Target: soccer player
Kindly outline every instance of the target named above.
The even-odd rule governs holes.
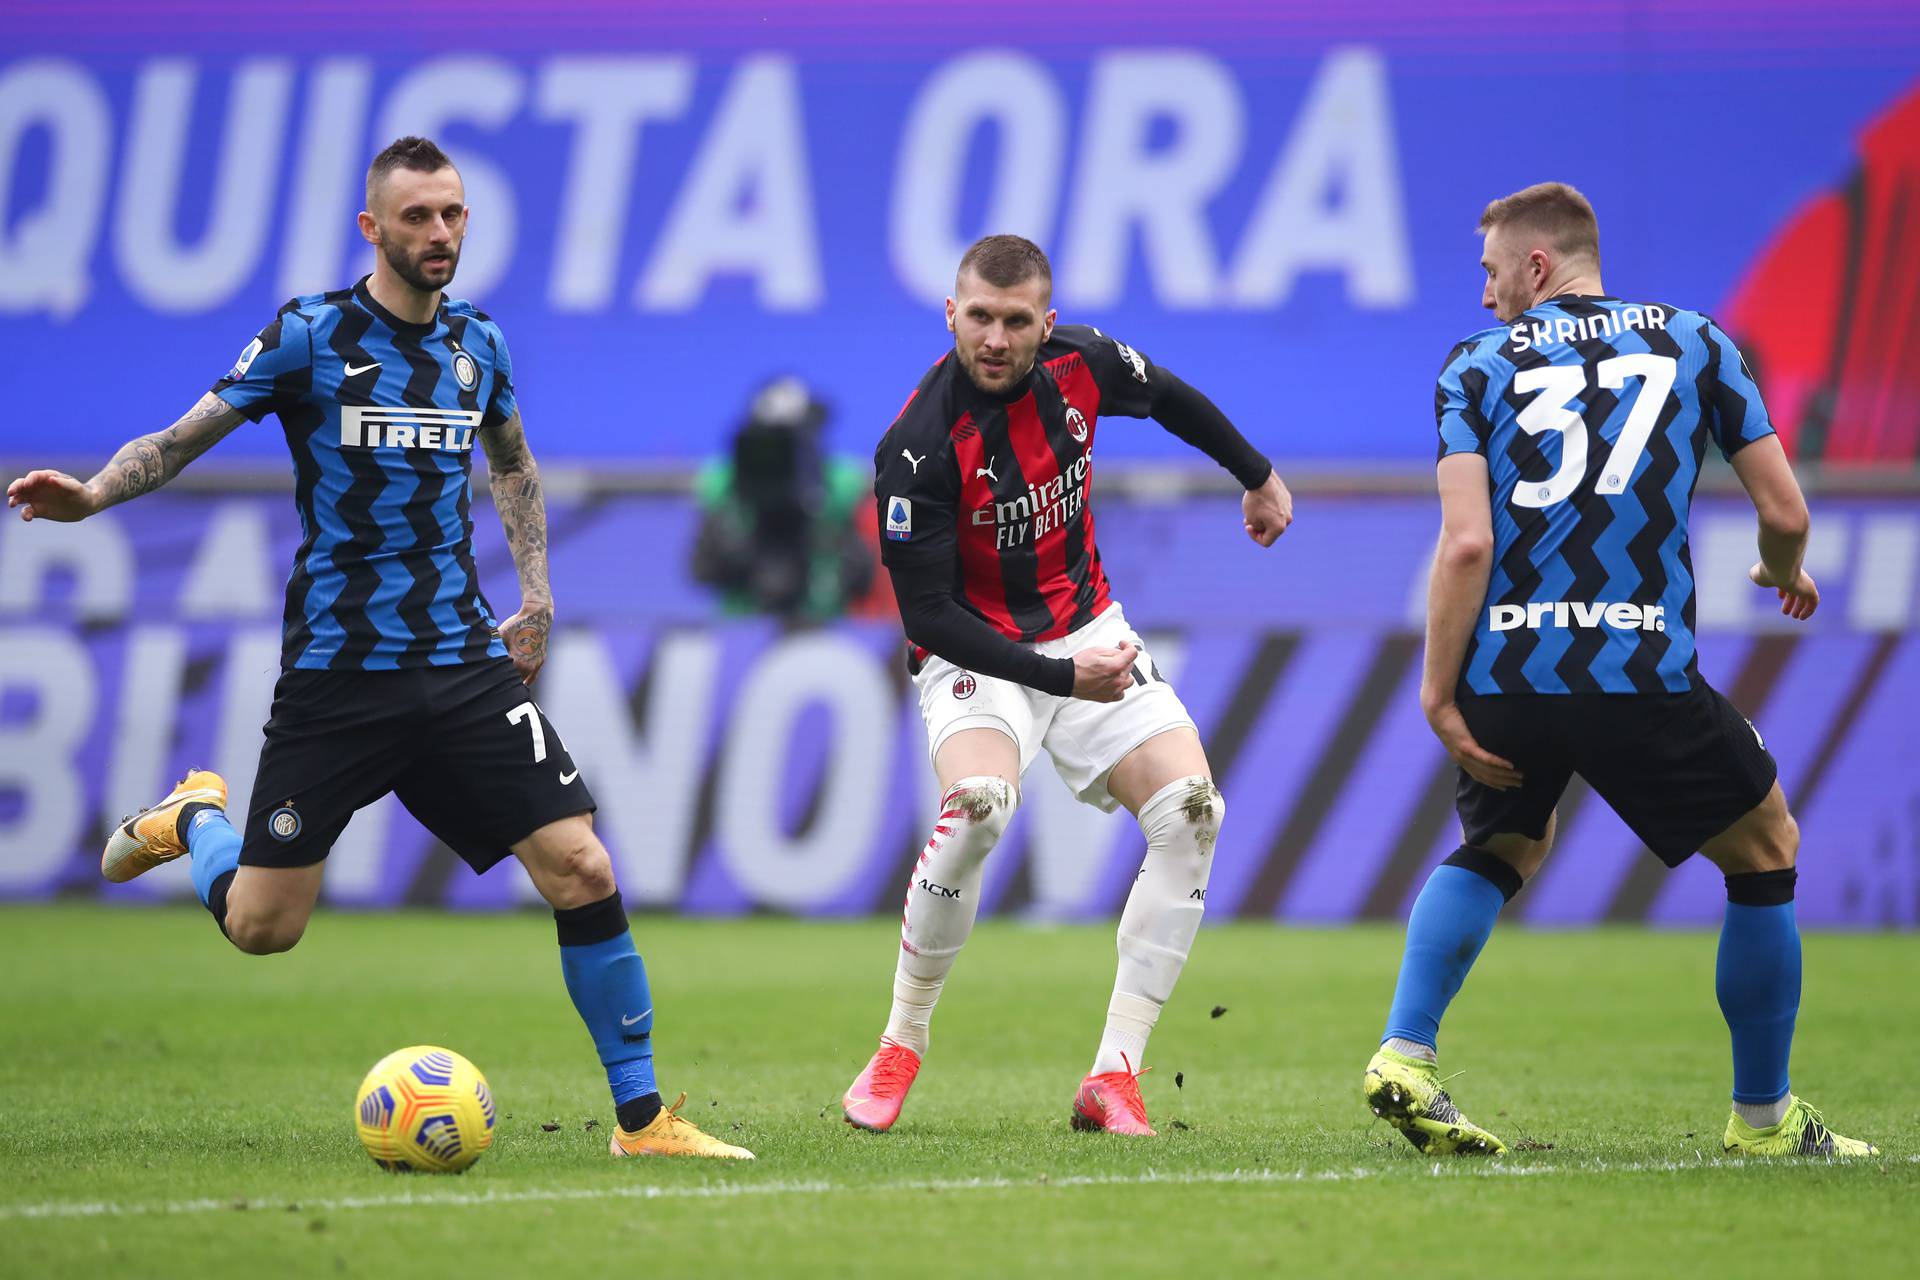
[[[377,252],[374,271],[349,289],[290,300],[189,412],[166,429],[129,442],[87,483],[56,471],[35,470],[8,485],[8,503],[26,519],[79,520],[157,488],[243,423],[277,413],[292,455],[303,537],[287,587],[283,657],[243,837],[225,817],[226,782],[196,769],[163,800],[116,827],[103,856],[102,874],[119,883],[186,854],[196,892],[234,946],[256,956],[289,950],[302,936],[319,894],[325,856],[354,812],[390,792],[478,873],[514,854],[554,909],[565,984],[605,1067],[617,1111],[612,1155],[752,1156],[710,1137],[661,1103],[653,1066],[653,1003],[605,849],[592,831],[593,800],[563,742],[525,689],[543,665],[553,618],[542,485],[517,406],[511,361],[498,324],[465,301],[447,299],[469,220],[461,178],[445,154],[426,138],[401,137],[372,160],[358,227]],[[471,451],[476,440],[488,453],[490,486],[519,576],[522,607],[499,625],[481,592],[470,542]]]
[[[1101,416],[1150,417],[1221,464],[1242,484],[1245,532],[1269,547],[1291,521],[1291,497],[1270,464],[1208,399],[1128,346],[1089,327],[1055,325],[1049,261],[1037,246],[1017,236],[983,238],[965,252],[945,314],[954,346],[925,376],[876,449],[877,513],[943,801],[937,822],[909,880],[890,1018],[873,1057],[842,1100],[847,1121],[881,1132],[894,1123],[927,1049],[930,1015],[975,918],[984,862],[1018,805],[1021,774],[1043,748],[1079,799],[1107,811],[1124,804],[1148,838],[1146,856],[1119,923],[1119,972],[1096,1056],[1072,1106],[1075,1128],[1152,1135],[1137,1083],[1146,1043],[1196,938],[1224,806],[1192,720],[1110,595],[1088,503],[1094,435]]]
[[[1366,1103],[1426,1153],[1501,1154],[1504,1143],[1463,1116],[1441,1088],[1435,1064],[1439,1023],[1502,910],[1549,854],[1557,803],[1572,774],[1579,773],[1668,867],[1701,851],[1724,872],[1728,902],[1719,944],[1716,989],[1732,1040],[1733,1088],[1725,1151],[1754,1156],[1878,1154],[1872,1145],[1835,1134],[1789,1087],[1788,1060],[1801,987],[1801,951],[1793,907],[1798,830],[1759,732],[1697,673],[1687,524],[1690,498],[1709,442],[1727,457],[1759,514],[1758,555],[1750,580],[1778,593],[1783,615],[1803,621],[1816,610],[1819,590],[1802,566],[1810,522],[1805,502],[1739,350],[1706,315],[1672,306],[1607,297],[1601,283],[1597,221],[1588,200],[1570,186],[1546,182],[1489,204],[1482,217],[1485,306],[1502,322],[1459,343],[1445,360],[1436,397],[1443,524],[1430,581],[1422,702],[1429,724],[1458,765],[1457,804],[1464,840],[1426,882],[1409,916],[1405,953],[1382,1044],[1363,1077]]]

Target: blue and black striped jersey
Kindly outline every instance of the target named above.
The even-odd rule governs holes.
[[[464,301],[444,300],[432,324],[413,324],[395,317],[372,297],[364,278],[352,289],[292,299],[254,339],[212,391],[253,422],[277,413],[292,454],[302,538],[285,596],[283,667],[309,669],[386,669],[446,665],[506,656],[479,582],[471,546],[471,456],[478,431],[508,421],[516,411],[509,354],[497,324]]]
[[[1726,456],[1773,432],[1757,386],[1732,341],[1706,316],[1692,311],[1607,297],[1562,295],[1456,345],[1441,370],[1436,396],[1441,455],[1476,452],[1488,461],[1495,548],[1487,598],[1464,662],[1460,687],[1479,694],[1684,692],[1697,678],[1694,636],[1694,583],[1688,548],[1688,509],[1709,438]]]

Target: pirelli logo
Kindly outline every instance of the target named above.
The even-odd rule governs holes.
[[[480,410],[373,406],[341,406],[341,447],[430,449],[454,451],[471,451],[474,433],[482,418]]]

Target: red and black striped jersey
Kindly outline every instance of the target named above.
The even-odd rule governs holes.
[[[1111,601],[1098,550],[1090,504],[1093,442],[1101,414],[1147,418],[1164,375],[1138,352],[1091,327],[1059,325],[1041,348],[1028,378],[1011,392],[995,395],[975,387],[952,351],[928,371],[876,450],[876,493],[883,559],[890,570],[950,574],[953,596],[962,606],[1012,641],[1035,642],[1060,638],[1091,622]]]

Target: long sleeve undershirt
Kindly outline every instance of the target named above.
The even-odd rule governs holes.
[[[1049,658],[1013,641],[961,606],[953,596],[951,578],[922,566],[902,567],[888,566],[904,630],[909,640],[969,672],[1012,681],[1060,697],[1072,696],[1075,666],[1071,658]]]
[[[1158,369],[1160,387],[1152,402],[1151,417],[1170,433],[1199,450],[1227,470],[1247,491],[1260,488],[1274,469],[1269,460],[1249,442],[1209,398],[1162,367]]]
[[[1008,680],[1057,696],[1072,696],[1075,666],[1070,658],[1049,658],[1015,642],[966,609],[954,598],[950,575],[919,565],[888,567],[906,636],[915,644],[970,672]],[[1273,469],[1270,461],[1243,436],[1222,411],[1200,391],[1161,368],[1151,414],[1163,428],[1217,462],[1249,490],[1262,486]]]

